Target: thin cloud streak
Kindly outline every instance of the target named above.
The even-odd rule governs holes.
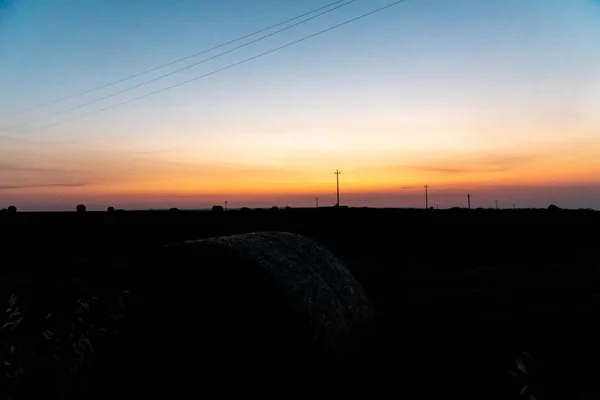
[[[479,168],[475,167],[471,168],[447,167],[439,167],[415,166],[410,169],[416,169],[421,171],[430,172],[435,172],[453,174],[461,174],[477,172],[502,172],[508,169],[504,167],[500,167],[494,168],[493,167],[487,168]]]
[[[75,188],[88,186],[86,183],[51,183],[49,184],[42,184],[20,185],[0,185],[0,190],[14,190],[25,189],[38,188],[61,187],[70,187]]]
[[[51,168],[29,167],[16,165],[3,163],[0,163],[0,172],[16,172],[20,171],[35,172],[50,172],[59,171]]]

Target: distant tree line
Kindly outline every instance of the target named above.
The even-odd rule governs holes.
[[[11,205],[6,208],[0,209],[0,213],[17,213],[17,206]],[[225,212],[224,206],[219,205],[215,205],[211,207],[212,212],[219,213]],[[78,213],[87,212],[87,207],[83,204],[76,205],[76,210]],[[560,211],[565,210],[551,203],[546,210],[551,211]],[[110,213],[126,211],[122,209],[116,209],[112,206],[108,206],[106,211]],[[269,210],[276,212],[281,210],[278,206],[272,206]],[[242,212],[248,212],[252,209],[248,207],[243,207],[239,209]],[[473,210],[495,210],[492,208],[486,208],[478,207]],[[177,208],[173,207],[168,210],[170,212],[176,212],[181,211]],[[447,210],[462,210],[464,207],[452,207]],[[594,211],[590,208],[581,208],[577,211]],[[255,208],[254,211],[264,211],[264,208]],[[283,209],[288,210],[292,208],[288,205]],[[434,210],[434,207],[429,207],[429,210]],[[363,208],[370,208],[368,207],[360,207]]]

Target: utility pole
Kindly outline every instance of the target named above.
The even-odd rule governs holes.
[[[498,200],[495,200],[496,208],[497,210],[498,208]]]
[[[336,179],[337,195],[337,204],[335,205],[339,206],[340,205],[339,194],[339,176],[341,173],[341,171],[337,170],[333,173],[336,175]]]
[[[467,194],[468,204],[468,209],[471,209],[471,201],[470,203],[471,195],[469,194]]]
[[[228,205],[228,201],[225,201],[225,211],[227,211]]]
[[[426,209],[430,208],[428,206],[428,187],[429,187],[426,183],[425,188],[425,195],[426,205]]]
[[[319,199],[320,198],[316,197],[316,206],[318,209],[319,205]]]

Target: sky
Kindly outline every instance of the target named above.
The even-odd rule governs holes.
[[[342,205],[382,207],[424,207],[424,185],[429,185],[429,204],[442,208],[466,205],[467,192],[474,207],[513,207],[546,207],[551,203],[566,208],[600,208],[600,0],[408,0],[376,13],[268,54],[264,53],[395,2],[391,0],[360,0],[339,2],[313,14],[163,68],[157,67],[204,51],[333,3],[327,0],[0,0],[0,208],[13,204],[20,210],[72,210],[82,202],[91,210],[118,208],[205,208],[228,201],[229,207],[311,206],[336,204],[336,169],[340,169],[340,201]],[[334,10],[264,39],[259,38],[338,6]]]

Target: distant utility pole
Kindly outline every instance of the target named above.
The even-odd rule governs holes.
[[[425,195],[426,205],[426,209],[430,208],[428,206],[428,187],[429,187],[426,183],[425,188]]]
[[[225,201],[225,211],[227,211],[228,207],[228,201]]]
[[[496,208],[497,210],[498,208],[498,200],[495,200]]]
[[[319,205],[319,199],[320,198],[316,197],[316,206],[318,209]]]
[[[471,195],[469,194],[467,194],[468,204],[468,209],[471,209],[471,201],[470,203]]]
[[[513,210],[515,210],[515,204],[513,204]]]
[[[337,206],[341,205],[340,204],[339,193],[339,176],[341,173],[342,172],[336,169],[337,170],[333,173],[336,175],[336,179],[337,195]]]

